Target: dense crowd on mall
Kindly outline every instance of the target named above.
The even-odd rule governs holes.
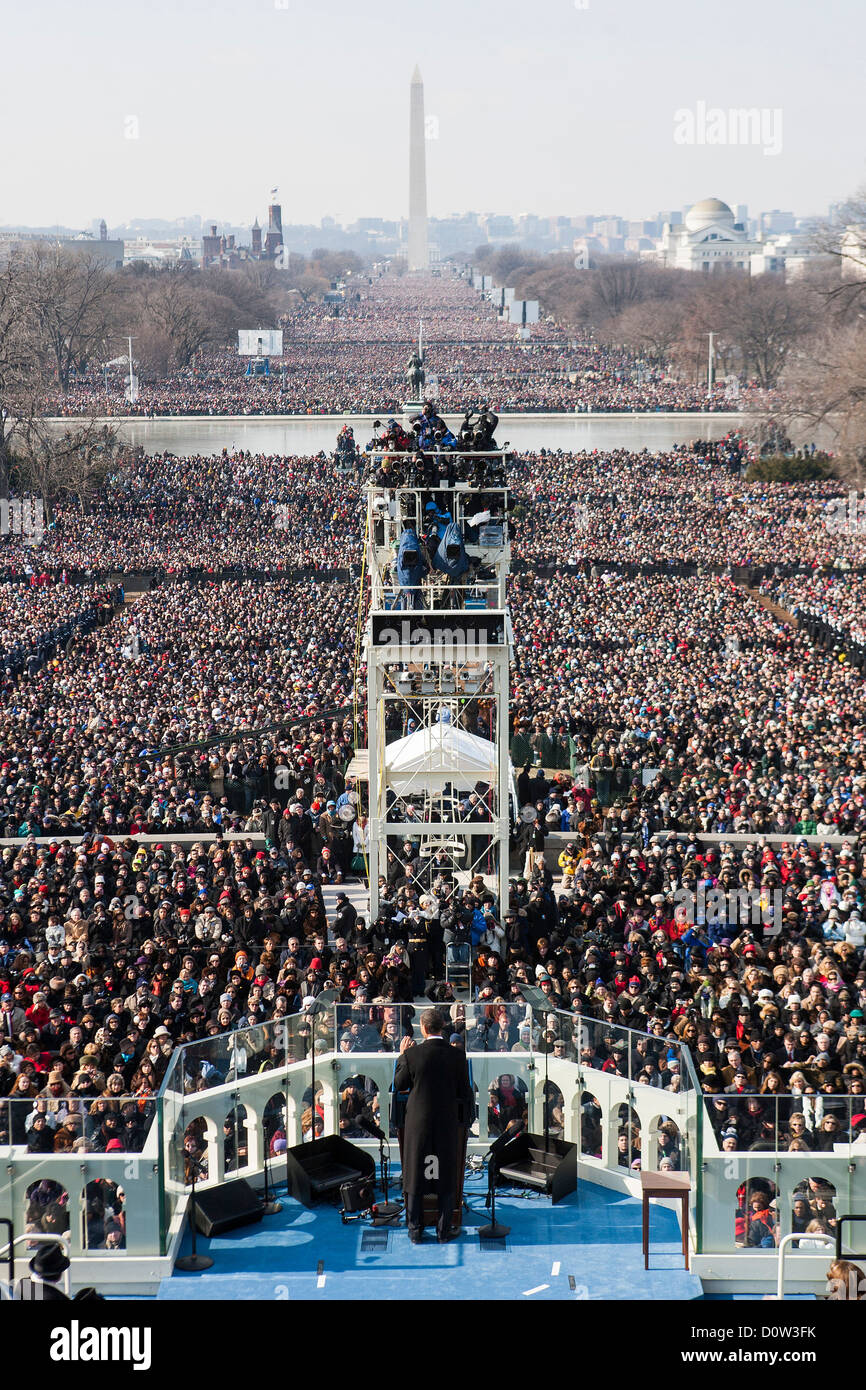
[[[432,568],[449,524],[450,473],[434,407],[404,442],[381,400],[382,424],[317,459],[225,452],[213,458],[129,455],[88,510],[59,503],[38,546],[11,534],[0,539],[0,1140],[37,1153],[140,1152],[174,1048],[214,1040],[184,1085],[203,1088],[281,1064],[286,1052],[266,1023],[303,1014],[331,986],[345,1008],[339,1051],[395,1051],[418,1030],[413,1004],[424,997],[447,1009],[453,1045],[519,1055],[531,1049],[671,1091],[699,1084],[721,1150],[831,1151],[835,1144],[866,1145],[866,718],[858,663],[863,536],[829,526],[839,484],[745,482],[746,442],[737,434],[661,452],[527,453],[508,461],[514,650],[509,728],[519,804],[533,811],[514,825],[509,901],[501,903],[485,878],[459,879],[446,854],[421,855],[424,807],[401,803],[401,832],[383,869],[378,918],[360,916],[344,890],[367,872],[363,791],[349,770],[356,749],[366,744],[357,575],[366,523],[366,489],[393,486],[393,469],[412,469],[435,514],[416,563]],[[91,1245],[123,1245],[123,1193],[93,1188],[87,1214]],[[526,1111],[526,1092],[506,1064],[486,1103],[492,1134]],[[741,1245],[776,1240],[771,1193],[744,1193]],[[377,1121],[378,1099],[360,1080],[341,1099],[343,1132]],[[70,1217],[50,1182],[32,1193],[32,1230],[64,1229]],[[618,1136],[622,1166],[640,1165],[642,1136],[626,1118]],[[833,1226],[816,1193],[803,1193],[799,1229]],[[588,1153],[600,1151],[600,1114],[587,1091],[582,1128]],[[456,997],[446,964],[468,959],[471,1003]],[[681,1139],[659,1132],[661,1166],[682,1165]],[[551,1000],[546,1017],[520,1003],[530,984]],[[554,1086],[545,1099],[551,1128],[563,1126],[562,1098]],[[833,628],[834,641],[817,641],[805,617]],[[147,575],[144,591],[126,592],[131,573]],[[317,1133],[321,1118],[309,1102],[304,1125]],[[465,819],[484,818],[467,797]]]
[[[400,410],[407,397],[404,361],[418,337],[422,319],[427,373],[436,377],[438,398],[449,412],[496,397],[500,411],[692,411],[732,409],[724,380],[715,384],[708,398],[707,385],[674,378],[666,364],[646,362],[621,349],[574,337],[548,317],[530,327],[528,341],[462,278],[446,273],[426,286],[392,276],[356,279],[361,288],[349,294],[336,317],[331,304],[301,303],[284,321],[283,356],[269,359],[269,375],[246,376],[247,362],[232,348],[202,348],[190,365],[158,375],[140,370],[138,400],[131,404],[125,399],[122,368],[94,369],[48,400],[47,413],[70,417],[86,414],[136,416],[326,414]]]

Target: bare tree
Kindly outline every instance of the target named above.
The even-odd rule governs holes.
[[[76,497],[83,512],[117,464],[118,446],[116,431],[93,420],[83,420],[62,430],[30,409],[16,418],[13,433],[17,481],[23,489],[40,496],[46,521],[50,523],[55,501],[64,494]]]
[[[526,276],[515,277],[515,288],[520,298],[537,299],[545,312],[554,314],[559,321],[576,328],[598,327],[598,305],[592,290],[593,272],[575,272],[571,258],[561,256],[547,257],[541,268]]]
[[[11,435],[19,408],[23,384],[27,377],[27,349],[23,334],[21,279],[24,270],[17,258],[9,258],[0,269],[0,496],[6,498],[9,494],[9,475],[11,460]]]
[[[205,313],[200,289],[191,283],[185,272],[173,273],[160,272],[154,276],[144,278],[138,287],[137,333],[150,334],[153,341],[170,345],[172,365],[179,367],[188,365],[195,353],[208,342],[212,334],[212,328]]]
[[[671,351],[672,360],[681,375],[696,382],[706,382],[708,369],[709,333],[713,333],[713,356],[715,376],[721,377],[744,369],[742,359],[732,335],[728,329],[728,302],[738,277],[735,272],[704,277],[686,271],[687,281],[684,292],[681,332]]]
[[[73,446],[66,450],[61,484],[64,491],[76,498],[83,514],[88,512],[91,504],[101,493],[107,480],[117,469],[120,460],[121,450],[116,431],[106,426],[97,426],[91,421],[88,428],[80,433],[77,440],[73,437]]]
[[[326,248],[315,248],[310,255],[310,269],[321,276],[330,279],[340,278],[347,273],[355,273],[359,271],[363,264],[360,257],[356,253],[349,251],[332,251]]]
[[[684,330],[685,306],[676,300],[653,300],[628,306],[611,325],[611,334],[631,350],[660,362],[667,362],[675,345],[681,340]]]
[[[544,257],[518,246],[509,246],[496,251],[489,260],[489,268],[498,283],[502,285],[524,279],[543,266]]]
[[[866,332],[859,323],[841,327],[837,325],[828,326],[822,334],[808,341],[790,364],[785,383],[789,400],[787,420],[801,427],[806,424],[814,431],[822,431],[830,436],[843,466],[842,471],[860,486],[866,475]]]
[[[240,274],[249,284],[256,294],[270,302],[284,290],[284,275],[271,261],[248,261],[243,264]],[[298,256],[299,261],[304,259]]]
[[[646,296],[646,280],[639,262],[632,260],[611,260],[602,264],[592,278],[591,287],[598,309],[599,320],[612,320],[630,306],[641,302]]]
[[[293,287],[299,294],[305,303],[320,299],[329,287],[329,281],[321,276],[316,274],[312,271],[308,271],[299,277]]]
[[[755,378],[761,387],[768,388],[778,385],[789,356],[796,345],[812,327],[807,300],[795,287],[790,286],[775,276],[767,274],[755,277],[732,275],[724,278],[731,281],[726,299],[724,328],[727,334],[736,342],[746,373]]]
[[[92,354],[111,331],[117,306],[117,280],[100,259],[85,249],[80,252],[38,242],[15,253],[20,273],[16,276],[15,291],[24,351],[45,379],[51,373],[63,394],[68,390],[73,371],[85,369]]]
[[[250,263],[249,269],[233,270],[213,268],[203,272],[201,284],[204,305],[208,309],[214,298],[218,298],[231,318],[230,333],[241,327],[272,327],[276,322],[283,274],[270,263]]]
[[[822,222],[814,237],[814,248],[825,256],[833,258],[837,266],[837,272],[833,283],[826,287],[827,307],[844,317],[852,311],[862,310],[866,304],[866,185],[840,208],[835,219]]]

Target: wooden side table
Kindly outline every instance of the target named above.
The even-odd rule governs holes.
[[[682,1247],[686,1270],[689,1270],[689,1198],[691,1191],[691,1180],[687,1174],[673,1173],[646,1172],[642,1171],[640,1175],[642,1194],[642,1238],[645,1269],[649,1269],[649,1203],[652,1198],[680,1198],[682,1206],[681,1226],[682,1230]]]

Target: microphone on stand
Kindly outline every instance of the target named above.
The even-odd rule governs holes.
[[[389,1142],[387,1137],[382,1129],[372,1121],[368,1116],[362,1116],[357,1119],[358,1126],[371,1136],[378,1139],[383,1143]]]
[[[504,1239],[510,1232],[510,1227],[496,1221],[495,1195],[496,1183],[498,1173],[498,1161],[501,1150],[526,1127],[526,1121],[520,1117],[509,1122],[501,1135],[497,1137],[485,1156],[488,1161],[488,1189],[484,1205],[491,1210],[491,1221],[478,1229],[478,1235],[481,1240],[490,1239],[495,1240]]]
[[[380,1180],[384,1195],[384,1201],[376,1204],[372,1219],[374,1225],[386,1225],[402,1213],[402,1203],[389,1201],[389,1181],[390,1157],[386,1158],[385,1146],[390,1144],[388,1136],[371,1118],[365,1115],[358,1118],[358,1125],[366,1133],[379,1140],[380,1152]]]
[[[188,1214],[191,1239],[191,1254],[182,1255],[175,1260],[175,1267],[185,1272],[200,1272],[213,1266],[214,1261],[209,1255],[197,1253],[197,1213],[196,1180],[205,1172],[204,1165],[198,1157],[200,1150],[184,1153],[184,1183],[190,1183],[191,1189],[188,1210]]]

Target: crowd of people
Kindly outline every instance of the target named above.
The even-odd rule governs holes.
[[[668,568],[673,564],[801,569],[838,565],[860,568],[866,564],[866,533],[836,531],[826,525],[827,511],[844,487],[831,479],[806,483],[746,482],[741,473],[749,455],[746,442],[734,434],[711,457],[697,445],[680,445],[654,455],[623,450],[521,455],[511,467],[510,482],[525,511],[525,522],[515,526],[514,556],[537,570],[579,564],[641,565]]]
[[[125,400],[123,370],[94,367],[47,401],[47,413],[70,417],[83,414],[155,416],[361,413],[399,410],[408,396],[403,361],[418,337],[422,319],[426,372],[436,378],[441,407],[450,411],[494,399],[499,411],[693,411],[738,409],[720,380],[708,396],[706,384],[676,379],[665,364],[648,363],[623,350],[573,338],[549,317],[530,327],[528,340],[462,277],[449,272],[425,282],[389,275],[377,279],[355,276],[336,317],[330,304],[302,302],[283,320],[283,354],[269,360],[270,375],[245,376],[247,361],[230,348],[201,349],[191,365],[156,377],[141,368],[137,402]]]
[[[130,455],[87,512],[60,503],[39,547],[1,538],[0,834],[7,841],[0,866],[0,1140],[36,1153],[140,1151],[175,1046],[202,1043],[201,1065],[186,1072],[187,1085],[202,1088],[231,1079],[242,1035],[245,1072],[276,1067],[286,1054],[260,1024],[299,1014],[328,986],[343,1004],[339,1051],[399,1050],[422,996],[448,1010],[454,1046],[519,1054],[531,1048],[673,1092],[698,1081],[721,1150],[832,1151],[834,1144],[866,1144],[866,732],[861,673],[845,646],[860,639],[861,535],[826,526],[839,484],[744,482],[745,443],[740,437],[658,453],[526,454],[509,461],[513,665],[510,715],[519,802],[536,813],[514,836],[514,871],[507,903],[480,877],[460,882],[445,854],[423,859],[410,813],[382,871],[378,918],[360,916],[343,890],[366,871],[364,801],[348,765],[366,740],[357,579],[365,528],[365,482],[388,486],[384,437],[314,460],[224,452],[214,458]],[[392,285],[342,319],[310,315],[324,362],[334,341],[351,354],[360,324],[392,365],[409,319],[407,292]],[[488,350],[489,309],[448,280],[445,301],[428,305],[432,350],[465,300],[478,357]],[[88,1240],[109,1249],[124,1242],[123,1191],[87,1190]],[[738,1242],[752,1246],[777,1238],[775,1193],[744,1188]],[[491,1132],[501,1132],[527,1102],[506,1062],[486,1102]],[[31,1230],[64,1229],[64,1199],[42,1183],[31,1193]],[[378,1114],[374,1095],[358,1083],[340,1106],[345,1133]],[[623,1167],[638,1164],[649,1140],[626,1112],[617,1145]],[[839,630],[838,644],[818,644],[784,615],[818,615]],[[801,1194],[797,1231],[833,1221],[812,1191]],[[582,1100],[586,1152],[600,1151],[600,1116],[589,1089]],[[660,1166],[682,1165],[682,1137],[668,1129],[654,1137]],[[456,998],[447,962],[469,961],[469,1000]],[[551,1012],[532,1017],[520,1001],[528,984],[545,992]],[[551,1130],[562,1130],[562,1098],[554,1087],[544,1099]],[[117,578],[135,572],[153,581],[130,602]],[[529,349],[557,354],[554,329],[544,324]],[[741,583],[740,566],[764,574],[761,593]],[[305,1126],[317,1133],[320,1115],[310,1095]],[[496,351],[520,351],[496,325]],[[467,367],[460,404],[473,396]]]
[[[230,573],[271,575],[302,569],[326,570],[359,564],[364,520],[358,484],[329,458],[283,457],[224,451],[215,457],[129,454],[86,514],[73,502],[59,502],[38,548],[14,536],[4,537],[0,556],[6,574],[37,579],[46,572],[59,577],[146,573],[165,577]]]
[[[277,579],[194,583],[185,579],[153,589],[118,611],[111,622],[85,636],[32,673],[7,674],[0,687],[3,724],[4,781],[0,785],[0,830],[9,837],[96,831],[107,834],[242,827],[274,789],[281,758],[292,758],[297,741],[290,733],[300,718],[335,710],[339,716],[303,738],[333,750],[341,767],[345,760],[344,720],[352,705],[356,597],[343,586],[304,584]],[[235,729],[253,730],[248,738],[234,736]],[[322,624],[329,635],[322,650]]]
[[[710,451],[701,440],[654,454],[624,450],[526,453],[510,460],[508,481],[514,503],[511,530],[513,567],[541,574],[602,565],[671,571],[672,567],[749,568],[759,578],[814,585],[812,594],[789,587],[790,600],[844,620],[857,634],[858,571],[866,567],[866,534],[827,526],[827,518],[843,490],[838,482],[769,483],[742,478],[749,447],[741,436],[731,432]],[[360,567],[365,523],[364,483],[375,478],[382,455],[363,451],[392,429],[386,417],[369,439],[352,440],[354,451],[311,457],[267,455],[225,450],[215,456],[130,453],[86,513],[74,502],[59,501],[38,547],[15,535],[2,537],[1,574],[29,580],[45,574],[94,578],[142,572],[158,576],[277,574],[309,569],[324,572]],[[431,440],[423,456],[433,476],[449,468],[447,451],[437,457]],[[407,436],[403,448],[413,448],[415,436]]]
[[[34,571],[28,577],[5,575],[6,582],[0,581],[0,667],[8,675],[17,675],[25,670],[31,675],[77,634],[85,634],[107,621],[124,598],[121,586],[73,585],[59,584],[47,572],[37,576]]]
[[[769,577],[761,583],[761,591],[781,607],[799,619],[817,621],[833,629],[841,642],[852,642],[862,646],[866,643],[866,622],[864,618],[864,603],[866,599],[866,581],[861,570],[841,569],[832,571],[822,570],[780,577]],[[858,549],[856,557],[858,562],[863,563]]]
[[[643,821],[656,829],[680,828],[717,833],[831,833],[831,826],[856,835],[864,825],[859,796],[866,767],[860,672],[835,654],[812,646],[805,634],[787,624],[726,577],[648,575],[633,577],[610,571],[596,579],[578,574],[543,581],[527,574],[513,577],[510,605],[516,630],[511,725],[538,751],[568,740],[574,764],[588,765],[603,803],[616,786],[653,810]]]

